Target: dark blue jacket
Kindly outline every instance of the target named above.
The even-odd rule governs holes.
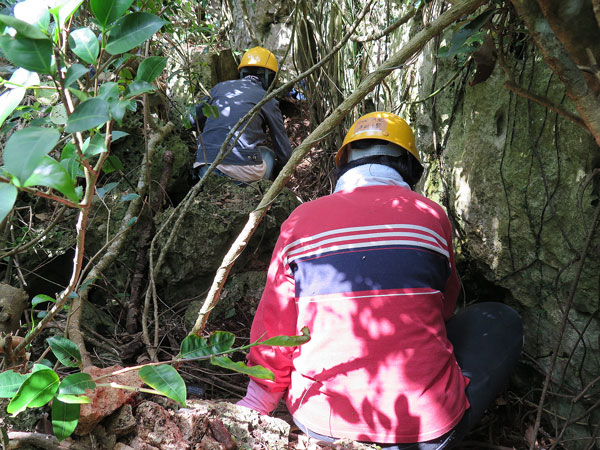
[[[262,100],[266,93],[259,82],[249,78],[222,82],[214,86],[206,102],[219,108],[219,118],[205,117],[202,112],[202,105],[196,106],[196,113],[199,126],[203,131],[201,135],[204,149],[199,139],[196,159],[197,163],[211,163],[216,157],[220,148],[229,132],[240,119]],[[292,149],[284,127],[283,119],[278,102],[274,99],[270,99],[261,109],[241,135],[233,149],[224,160],[222,164],[243,165],[256,165],[262,162],[261,154],[257,147],[266,140],[266,127],[268,126],[274,146],[274,151],[280,165],[285,164],[292,153]],[[231,141],[235,141],[235,135]]]

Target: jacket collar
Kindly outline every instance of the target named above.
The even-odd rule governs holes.
[[[334,192],[345,190],[352,190],[360,187],[378,185],[393,185],[403,187],[410,189],[410,186],[406,183],[398,172],[390,167],[379,164],[365,164],[353,168],[344,173],[339,179],[336,185]]]

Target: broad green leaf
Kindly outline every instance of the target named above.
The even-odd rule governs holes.
[[[81,365],[81,354],[76,344],[68,339],[60,336],[53,336],[55,337],[48,338],[47,341],[53,353],[62,364],[68,367],[77,367]]]
[[[58,162],[47,155],[36,168],[33,173],[24,184],[25,187],[34,186],[46,186],[58,190],[70,200],[76,204],[79,200],[79,196],[76,192],[74,186],[74,180],[66,169]]]
[[[5,146],[3,156],[6,171],[18,179],[20,183],[25,182],[44,158],[52,149],[58,141],[60,134],[57,129],[47,128],[28,127],[22,130],[17,131],[10,137]]]
[[[133,193],[129,193],[122,196],[121,199],[122,202],[130,201],[140,197],[139,194]]]
[[[6,183],[0,183],[0,224],[6,218],[12,209],[16,200],[18,192],[16,187],[14,185]]]
[[[58,125],[62,125],[66,124],[67,120],[67,114],[66,109],[63,103],[55,105],[52,109],[50,113],[50,119],[54,124]]]
[[[108,42],[106,46],[106,51],[112,55],[123,53],[139,45],[149,38],[163,26],[166,22],[162,19],[152,14],[143,12],[135,12],[120,18],[110,32]]]
[[[79,176],[83,177],[84,175],[83,169],[76,152],[76,145],[72,142],[68,142],[63,149],[61,153],[60,164],[63,168],[64,167],[71,179],[74,180]],[[80,194],[77,194],[78,198],[82,198]]]
[[[135,111],[135,104],[136,106],[135,100],[114,100],[109,103],[110,116],[120,124],[121,124],[123,118],[127,110]]]
[[[71,66],[67,71],[65,78],[65,87],[68,87],[72,85],[80,78],[84,75],[90,71],[86,67],[80,64],[76,63]]]
[[[55,72],[56,68],[54,61],[52,43],[47,40],[42,40],[32,39],[20,36],[12,37],[5,35],[0,37],[0,47],[4,53],[7,59],[17,66],[22,67],[28,70],[45,74],[51,74]]]
[[[7,370],[7,371],[0,373],[0,398],[12,398],[18,391],[21,386],[27,378],[27,375],[20,374],[11,370]]]
[[[216,357],[212,357],[210,360],[211,364],[224,368],[248,375],[256,378],[274,380],[274,374],[267,369],[261,366],[254,366],[250,367],[242,362],[236,362],[232,361],[229,357],[223,356]]]
[[[102,168],[103,172],[107,174],[116,171],[123,171],[124,169],[123,165],[119,158],[118,157],[114,155],[110,155],[105,162]]]
[[[91,139],[87,138],[83,146],[84,152],[84,156],[88,157],[88,158],[99,154],[107,151],[107,148],[105,144],[105,140],[104,135],[100,133],[96,133]]]
[[[229,332],[217,331],[210,336],[208,344],[205,339],[196,335],[188,335],[182,342],[180,348],[180,357],[184,359],[194,358],[214,355],[220,353],[225,352],[230,350],[235,340],[235,335]]]
[[[117,130],[114,130],[112,133],[112,137],[111,142],[114,142],[124,137],[129,135],[129,133]]]
[[[118,86],[118,83],[114,82],[108,82],[101,85],[98,92],[98,98],[101,98],[107,102],[109,102],[112,100],[118,99],[120,94]]]
[[[109,25],[121,17],[129,8],[132,4],[134,0],[90,0],[90,6],[94,15],[104,30]]]
[[[90,404],[91,402],[90,398],[86,396],[83,395],[81,396],[69,394],[62,394],[58,393],[55,398],[59,400],[60,401],[69,404]]]
[[[261,345],[277,346],[288,347],[293,347],[298,346],[310,341],[310,335],[308,327],[302,327],[302,335],[296,336],[276,336],[268,339],[259,343]]]
[[[68,376],[63,379],[59,386],[58,393],[67,395],[80,395],[84,394],[86,389],[93,389],[97,386],[93,381],[91,376],[87,373],[79,372]]]
[[[7,408],[7,412],[15,416],[27,408],[34,408],[42,406],[48,403],[54,396],[58,388],[59,382],[59,377],[53,370],[46,368],[37,371],[30,375],[23,383],[16,394],[10,402]]]
[[[495,8],[482,13],[458,29],[454,34],[451,40],[449,48],[443,52],[443,57],[449,57],[457,54],[475,50],[476,49],[465,45],[470,37],[479,31],[482,26],[496,13]]]
[[[67,1],[63,1],[60,5],[53,8],[50,11],[54,16],[59,28],[63,28],[64,25],[70,18],[79,7],[84,0],[69,0]]]
[[[96,192],[98,196],[98,197],[103,198],[108,193],[118,186],[119,182],[111,182],[102,187],[96,187]]]
[[[47,295],[43,294],[38,294],[32,299],[31,304],[32,302],[32,307],[34,307],[42,303],[48,302],[55,303],[57,303],[55,299]]]
[[[110,120],[109,111],[107,102],[100,98],[90,98],[76,107],[73,113],[69,117],[65,131],[71,133],[85,131],[98,126]]]
[[[99,43],[97,37],[91,29],[87,28],[80,28],[70,33],[69,38],[69,44],[72,51],[82,60],[90,64],[95,64],[99,54]]]
[[[138,68],[137,73],[135,79],[137,81],[143,81],[151,83],[162,73],[166,66],[167,62],[167,58],[158,56],[151,56],[143,60]]]
[[[53,431],[59,442],[70,436],[75,429],[78,423],[80,412],[80,404],[71,404],[55,399],[52,404],[52,411],[51,415]]]
[[[3,93],[0,97],[0,127],[4,122],[13,112],[19,105],[25,96],[26,90],[25,88],[16,88],[12,89],[9,89]]]
[[[184,381],[176,370],[171,365],[160,365],[158,366],[146,366],[141,368],[138,372],[140,379],[153,388],[169,398],[184,406],[186,401],[186,389]]]
[[[14,5],[14,13],[15,17],[28,23],[44,33],[47,31],[50,23],[50,13],[45,3],[38,0],[25,0]]]
[[[4,14],[0,14],[0,23],[13,28],[23,37],[39,40],[47,40],[48,38],[40,29],[40,28],[27,22],[13,16],[6,15]]]
[[[84,102],[89,99],[89,96],[84,92],[71,86],[68,86],[68,90],[76,96],[80,102]]]
[[[18,68],[12,75],[9,81],[20,87],[24,87],[26,88],[34,86],[39,86],[40,82],[39,76],[36,72],[32,72],[22,68]],[[10,84],[6,85],[10,88]]]
[[[149,92],[152,92],[156,90],[156,87],[149,83],[145,81],[132,81],[128,86],[124,94],[126,99],[129,99],[138,95]]]

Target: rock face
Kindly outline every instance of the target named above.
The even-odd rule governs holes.
[[[526,332],[525,351],[537,365],[536,370],[541,373],[550,369],[551,356],[558,341],[561,345],[552,380],[558,388],[576,395],[598,376],[600,361],[599,287],[600,237],[597,232],[586,248],[598,202],[598,193],[591,181],[591,174],[598,165],[598,149],[590,135],[572,122],[538,104],[516,95],[504,87],[505,74],[497,67],[485,82],[469,87],[466,77],[438,95],[433,107],[431,102],[424,103],[415,112],[420,150],[426,154],[427,178],[423,189],[446,207],[459,236],[456,251],[461,259],[475,266],[478,275],[497,287],[494,298],[512,304],[522,315]],[[513,61],[520,76],[518,84],[571,112],[575,112],[559,80],[532,54]],[[426,53],[419,71],[421,99],[437,88],[431,86],[431,73],[436,71],[439,86],[458,69],[457,61],[441,60],[434,71],[431,53]],[[554,397],[552,408],[566,417],[573,407],[572,418],[584,412],[593,402],[590,398],[571,405]],[[590,423],[598,423],[600,416],[596,410]],[[564,324],[564,313],[569,309],[569,320]]]
[[[224,177],[210,175],[203,191],[197,197],[189,211],[184,217],[181,231],[174,237],[157,282],[166,301],[173,303],[183,299],[196,299],[203,300],[206,290],[210,285],[217,270],[230,246],[246,223],[248,215],[259,202],[270,183],[263,180],[241,188]],[[233,286],[225,285],[225,291],[234,294],[233,302],[247,295],[260,296],[264,283],[264,276],[234,275],[242,268],[247,272],[264,272],[279,234],[279,227],[299,202],[291,191],[285,190],[277,198],[233,268],[232,280]],[[168,226],[158,240],[157,250],[160,250],[170,236]],[[172,212],[169,208],[158,219],[158,227]],[[222,307],[225,312],[234,306],[234,302]],[[242,282],[242,287],[235,287],[236,279]]]

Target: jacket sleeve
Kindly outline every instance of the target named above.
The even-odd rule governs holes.
[[[442,216],[444,221],[445,237],[448,243],[450,274],[447,280],[444,292],[443,312],[444,320],[448,320],[453,314],[457,301],[460,290],[460,281],[457,273],[453,248],[453,237],[451,225],[445,213]]]
[[[284,127],[283,117],[278,105],[277,101],[273,99],[266,104],[263,109],[274,145],[275,154],[282,165],[288,161],[292,153],[292,150],[290,142]]]
[[[299,334],[297,323],[297,308],[295,300],[295,285],[292,274],[288,272],[289,266],[285,265],[284,257],[285,235],[284,228],[287,222],[282,225],[282,231],[275,248],[268,272],[266,285],[251,327],[251,342],[261,341],[278,335],[295,335]],[[265,390],[272,393],[285,391],[289,387],[293,361],[293,355],[298,347],[276,347],[259,345],[251,348],[248,357],[248,362],[251,366],[260,365],[273,372],[275,380],[252,379]]]

